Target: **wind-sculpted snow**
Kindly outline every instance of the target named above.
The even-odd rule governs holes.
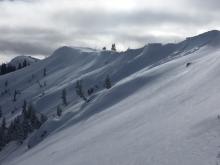
[[[89,48],[63,47],[57,50],[48,58],[21,70],[0,77],[0,87],[5,90],[4,83],[8,79],[10,92],[0,97],[0,104],[8,121],[21,112],[21,106],[24,99],[33,102],[37,111],[47,115],[48,119],[40,129],[36,131],[21,145],[10,143],[0,154],[0,160],[2,165],[51,165],[88,165],[135,165],[149,164],[154,165],[203,165],[219,163],[220,127],[219,111],[220,103],[220,58],[219,31],[211,31],[198,36],[189,38],[180,43],[163,45],[158,43],[146,45],[142,48],[134,50],[130,49],[124,52],[102,51],[94,50]],[[85,102],[75,93],[76,80],[82,80],[83,90],[95,89],[91,96],[86,95],[89,101]],[[18,97],[16,102],[12,102],[10,94],[17,88],[22,92]],[[66,88],[68,105],[63,107],[61,97],[63,88]],[[105,89],[104,84],[106,76],[110,77],[112,84],[110,89]],[[56,110],[58,105],[62,106],[63,112],[62,117],[57,117]],[[11,115],[11,111],[16,106],[17,110]],[[46,76],[42,73],[46,67]]]

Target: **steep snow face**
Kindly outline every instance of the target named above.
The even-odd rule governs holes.
[[[8,120],[20,113],[23,99],[33,102],[39,112],[47,114],[49,120],[37,131],[20,146],[11,143],[0,155],[2,165],[35,165],[39,164],[46,165],[70,165],[74,164],[79,165],[89,164],[93,165],[102,164],[108,165],[115,164],[147,164],[156,165],[160,164],[167,165],[184,165],[188,164],[199,165],[215,164],[219,161],[217,157],[219,151],[220,127],[220,121],[217,117],[219,113],[220,83],[220,50],[216,43],[219,33],[218,31],[212,31],[190,39],[188,39],[178,44],[169,44],[165,45],[151,44],[140,49],[117,53],[106,51],[102,52],[86,48],[79,48],[63,47],[55,51],[52,56],[19,71],[0,77],[0,86],[4,89],[4,82],[8,79],[10,92],[16,89],[22,90],[17,102],[11,102],[11,96],[5,95],[1,96],[0,103],[3,108],[3,112]],[[85,91],[92,87],[96,91],[90,96],[86,95],[91,101],[87,103],[83,102],[75,93],[74,89],[76,80],[83,80],[83,87]],[[62,106],[64,115],[60,118],[55,117],[57,105],[63,104],[60,98],[64,87],[67,91],[68,106]],[[103,87],[104,79],[109,74],[113,87],[108,90]],[[44,139],[40,138],[41,133],[46,130],[49,136]],[[17,106],[17,112],[12,116],[9,112]],[[39,88],[39,83],[47,82],[45,87]],[[42,75],[45,67],[47,71],[46,76]],[[27,150],[27,144],[31,145],[31,149]],[[17,81],[13,81],[16,77]]]

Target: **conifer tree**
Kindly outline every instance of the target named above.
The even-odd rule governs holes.
[[[1,66],[1,75],[3,75],[7,73],[7,66],[4,62]]]
[[[40,114],[40,121],[42,124],[46,122],[48,118],[46,118],[48,117],[42,114]]]
[[[43,71],[43,76],[46,77],[47,73],[47,71],[45,67]]]
[[[111,81],[109,75],[108,75],[105,80],[105,87],[106,89],[110,89],[112,86]]]
[[[62,110],[60,106],[57,106],[57,115],[58,117],[62,116]]]
[[[22,127],[24,132],[24,137],[26,138],[29,132],[30,134],[33,130],[33,128],[30,123],[28,119],[26,118],[25,117],[22,123]]]
[[[41,124],[38,118],[34,109],[34,107],[32,103],[30,104],[29,104],[28,108],[27,115],[30,121],[31,125],[34,129],[38,129],[39,128]]]
[[[0,120],[2,117],[2,107],[0,105]]]
[[[25,119],[26,117],[27,119],[27,103],[25,99],[22,106],[22,113]]]
[[[66,95],[66,89],[63,89],[62,92],[62,98],[61,96],[63,104],[63,105],[67,106],[68,105],[67,100],[67,95],[66,97],[67,93]]]
[[[6,121],[5,116],[2,120],[1,129],[2,127],[3,131],[6,129]]]
[[[18,93],[17,89],[16,91],[15,89],[13,97],[13,101],[16,102]]]
[[[27,118],[30,119],[32,115],[33,108],[33,104],[31,102],[28,106],[27,111]]]
[[[76,94],[80,97],[85,101],[88,102],[88,100],[85,95],[83,91],[82,83],[79,79],[76,83],[75,90],[76,90]]]
[[[6,89],[8,86],[8,81],[6,79],[5,84]]]
[[[2,127],[0,127],[0,152],[2,150],[6,143],[5,142],[4,136],[5,138],[5,132],[4,132]]]
[[[26,67],[27,65],[27,61],[25,59],[23,62],[23,67]]]
[[[19,63],[18,68],[18,69],[22,69],[22,67],[21,63]]]
[[[20,144],[22,144],[24,139],[27,137],[28,132],[26,132],[24,131],[24,127],[21,127],[24,125],[21,124],[19,118],[17,124],[16,122],[15,137],[16,141]]]
[[[116,51],[116,44],[114,44],[116,43],[112,44],[111,50],[114,51]]]

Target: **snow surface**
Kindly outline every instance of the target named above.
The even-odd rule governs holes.
[[[21,92],[16,103],[12,103],[11,95],[1,96],[0,101],[5,116],[9,120],[20,113],[22,101],[26,99],[33,102],[37,110],[47,115],[49,119],[42,127],[28,138],[24,144],[20,146],[15,143],[9,144],[0,154],[0,165],[88,165],[147,165],[214,165],[219,161],[218,156],[220,149],[220,121],[217,117],[220,113],[220,41],[220,31],[211,31],[198,36],[192,37],[180,43],[163,45],[157,44],[150,44],[140,49],[118,53],[109,51],[104,52],[86,48],[63,47],[57,50],[48,58],[23,69],[0,77],[0,87],[4,90],[4,82],[8,79],[10,92],[18,88]],[[81,79],[85,90],[91,87],[96,89],[89,103],[85,103],[74,93],[75,82]],[[63,88],[67,89],[69,106],[63,108],[64,112],[61,118],[56,117],[56,108],[61,102],[61,94]],[[114,86],[108,90],[103,87],[104,79],[108,74]],[[40,138],[41,131],[48,131],[47,137],[43,139]],[[46,86],[40,89],[38,82],[42,83],[46,82]],[[47,68],[47,77],[43,76],[43,68]],[[12,116],[11,111],[17,106],[17,111]],[[31,145],[31,149],[27,149],[27,144]],[[191,64],[187,68],[187,63]]]

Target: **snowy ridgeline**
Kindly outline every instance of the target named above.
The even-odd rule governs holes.
[[[1,127],[0,141],[4,142],[0,156],[0,164],[7,165],[51,165],[73,165],[83,165],[87,164],[94,165],[102,164],[106,165],[119,164],[182,165],[190,164],[197,165],[218,164],[220,147],[220,122],[219,118],[220,96],[220,31],[211,31],[198,36],[189,38],[179,44],[150,44],[142,48],[123,52],[109,51],[105,50],[101,51],[85,48],[62,47],[55,51],[49,58],[40,61],[20,70],[0,76],[0,90],[1,120],[4,121]],[[3,133],[5,135],[2,141]]]

